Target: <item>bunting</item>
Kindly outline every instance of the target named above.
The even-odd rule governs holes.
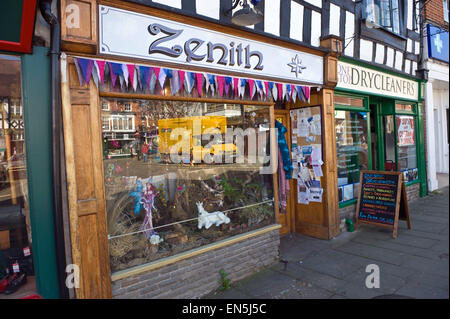
[[[132,88],[135,92],[139,89],[154,94],[157,82],[163,91],[167,79],[169,80],[170,88],[170,93],[173,95],[186,93],[191,94],[194,87],[197,88],[198,96],[203,96],[203,88],[205,85],[205,92],[215,96],[216,92],[221,97],[242,98],[249,98],[253,100],[256,94],[259,100],[268,100],[283,101],[283,100],[296,102],[297,98],[305,103],[310,101],[310,86],[258,80],[247,78],[218,75],[207,73],[194,72],[126,63],[119,63],[108,61],[83,58],[74,58],[76,68],[80,85],[88,84],[91,76],[97,86],[103,85],[105,79],[105,75],[110,77],[112,87],[114,88],[119,77],[121,88],[127,90]]]

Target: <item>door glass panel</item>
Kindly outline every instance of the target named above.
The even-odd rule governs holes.
[[[12,56],[0,55],[0,281],[7,276],[17,278],[20,284],[17,290],[7,288],[0,298],[8,297],[19,298],[30,294],[35,289],[31,245],[32,244],[27,183],[27,170],[25,149],[24,126],[21,85],[21,67],[20,58]],[[24,284],[26,276],[28,284]]]
[[[390,115],[384,117],[384,131],[385,153],[385,171],[396,171],[395,156],[395,135],[394,116]]]

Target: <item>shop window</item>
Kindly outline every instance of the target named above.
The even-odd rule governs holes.
[[[365,8],[365,12],[364,16],[367,21],[379,26],[383,27],[395,33],[400,33],[400,16],[399,0],[364,0]]]
[[[104,130],[103,137],[104,171],[108,235],[111,269],[115,272],[170,256],[269,225],[275,222],[272,175],[261,173],[269,156],[270,114],[268,106],[262,106],[185,101],[105,99],[111,103],[126,102],[135,105],[139,117],[128,118],[128,123],[132,123],[137,128],[133,134],[113,136]]]
[[[357,107],[364,107],[364,101],[362,98],[358,98],[346,96],[335,96],[334,99],[335,104],[338,105],[348,106]]]
[[[19,57],[0,55],[0,108],[1,119],[0,142],[0,282],[8,277],[10,280],[14,279],[19,284],[14,288],[12,284],[3,291],[4,287],[0,288],[5,294],[14,293],[13,297],[18,298],[30,293],[34,288],[34,274],[31,247],[32,242],[27,182],[27,170],[24,135],[23,109],[21,101],[21,65]]]
[[[353,200],[357,198],[359,190],[360,171],[369,169],[369,157],[367,117],[367,113],[355,111],[337,110],[335,114],[336,144],[339,202],[344,202]]]

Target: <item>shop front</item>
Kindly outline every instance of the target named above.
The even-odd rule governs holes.
[[[56,257],[54,222],[52,199],[51,131],[50,95],[50,60],[48,56],[48,48],[44,46],[34,46],[31,41],[35,31],[45,28],[39,23],[35,24],[37,1],[3,1],[0,5],[0,161],[0,299],[36,297],[55,298],[59,297]]]
[[[423,119],[422,85],[418,80],[390,72],[371,66],[353,62],[348,59],[340,59],[338,63],[338,83],[336,87],[334,100],[335,106],[336,149],[339,204],[340,217],[353,217],[355,212],[355,206],[359,192],[360,170],[402,171],[409,201],[425,195],[427,191],[426,182]]]
[[[316,150],[315,166],[320,165],[319,185],[324,188],[328,180],[334,186],[333,149],[322,147],[334,132],[323,129],[333,116],[333,91],[326,87],[336,79],[336,66],[325,51],[266,38],[241,29],[236,29],[152,8],[115,1],[91,1],[86,9],[95,18],[80,24],[88,31],[66,28],[62,30],[64,52],[61,58],[61,84],[70,222],[70,238],[73,262],[80,267],[80,281],[76,291],[77,298],[193,298],[201,296],[219,287],[221,279],[238,280],[278,260],[279,235],[297,231],[328,239],[335,235],[337,220],[327,212],[337,213],[336,190],[320,192],[320,199],[306,210],[291,199],[297,194],[293,182],[279,176],[287,154],[279,149],[280,129],[288,144],[287,152],[291,150],[292,116],[289,110],[307,107],[315,126]],[[66,3],[62,1],[63,22]],[[80,33],[90,35],[87,40]]]

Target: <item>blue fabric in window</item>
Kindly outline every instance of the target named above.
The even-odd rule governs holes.
[[[285,136],[287,129],[282,123],[276,120],[275,122],[275,126],[277,129],[277,134],[278,146],[279,146],[283,162],[283,166],[284,170],[286,173],[286,179],[289,179],[288,180],[292,178],[292,174],[293,166],[290,157],[290,152]]]

